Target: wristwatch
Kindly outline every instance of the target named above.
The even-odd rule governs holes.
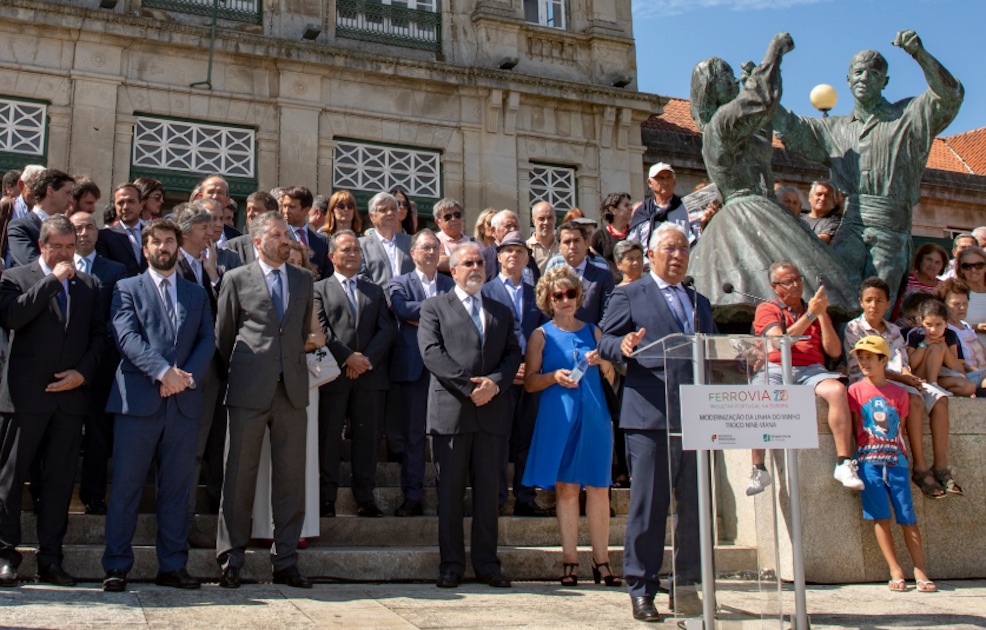
[[[814,322],[817,317],[814,313],[808,312],[806,312],[805,316],[807,319],[809,323],[810,323]]]

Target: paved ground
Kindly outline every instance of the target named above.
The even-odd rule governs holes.
[[[144,584],[132,584],[129,593],[103,594],[96,583],[68,589],[38,585],[0,590],[0,626],[7,628],[89,628],[99,626],[122,630],[141,628],[265,628],[343,627],[348,628],[676,628],[674,620],[648,626],[632,621],[628,597],[623,591],[590,585],[568,588],[542,582],[523,582],[506,591],[468,583],[457,590],[442,590],[428,584],[325,584],[306,591],[266,584],[246,585],[238,590],[226,590],[210,583],[198,591],[185,592]],[[844,628],[915,630],[986,628],[986,581],[939,581],[940,593],[891,593],[884,584],[809,587],[808,604],[813,629]],[[761,591],[751,581],[720,584],[720,628],[790,628],[767,610],[778,601],[777,589]],[[787,589],[779,599],[793,611],[793,596]],[[666,612],[666,601],[660,600],[659,610]]]

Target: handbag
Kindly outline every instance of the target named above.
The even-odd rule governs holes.
[[[320,347],[306,355],[309,374],[309,387],[318,387],[334,380],[342,373],[334,357],[326,347]]]

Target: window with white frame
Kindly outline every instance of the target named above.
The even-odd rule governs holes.
[[[525,21],[532,22],[544,26],[565,29],[567,24],[566,17],[566,4],[567,0],[524,0]]]
[[[159,169],[199,173],[217,173],[225,176],[251,178],[255,176],[255,133],[254,129],[145,117],[139,117],[134,127],[132,166],[140,168]]]
[[[46,145],[47,119],[47,104],[0,98],[0,152],[37,157],[44,156]]]
[[[567,211],[576,206],[575,168],[535,164],[531,167],[529,179],[530,205],[542,201],[547,201],[558,211]]]
[[[394,147],[349,141],[337,141],[333,161],[333,188],[375,192],[387,191],[398,186],[404,189],[409,197],[441,198],[441,165],[439,152],[401,147]]]

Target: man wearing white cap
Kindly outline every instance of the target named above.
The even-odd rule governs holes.
[[[693,245],[698,236],[697,226],[690,226],[688,212],[679,196],[674,193],[676,178],[673,168],[667,163],[659,162],[650,167],[648,178],[648,186],[653,193],[633,215],[627,239],[636,241],[647,247],[650,235],[657,224],[668,221],[682,225],[689,234],[689,243]]]

